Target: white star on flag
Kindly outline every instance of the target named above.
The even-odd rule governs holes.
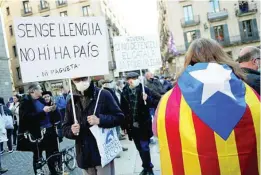
[[[228,70],[223,67],[223,66],[216,63],[209,63],[206,69],[202,70],[199,70],[190,72],[190,75],[194,77],[196,79],[203,83],[203,91],[202,95],[201,104],[203,104],[212,96],[218,91],[236,100],[236,99],[231,90],[230,84],[229,81],[231,78],[231,74],[232,70]]]

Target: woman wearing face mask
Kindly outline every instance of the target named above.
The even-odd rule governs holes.
[[[153,166],[151,161],[149,143],[152,136],[152,125],[150,113],[149,108],[156,108],[160,98],[157,94],[145,87],[145,93],[143,93],[142,86],[139,79],[138,80],[139,74],[132,72],[127,74],[127,79],[128,83],[123,89],[121,96],[121,108],[125,115],[125,123],[124,128],[126,133],[127,132],[130,140],[134,139],[133,140],[142,160],[142,165],[144,169],[139,175],[153,175]]]
[[[97,125],[102,128],[110,128],[115,127],[121,125],[124,120],[123,114],[110,92],[106,90],[101,90],[100,96],[95,115],[93,115],[95,106],[100,89],[94,86],[94,84],[89,77],[79,78],[73,79],[72,90],[73,88],[73,96],[75,104],[76,116],[78,123],[74,123],[74,118],[72,110],[72,104],[69,100],[66,109],[65,119],[63,125],[63,135],[68,138],[75,140],[76,144],[76,154],[78,166],[83,170],[83,175],[115,175],[114,165],[113,161],[104,167],[101,167],[101,159],[96,141],[89,128],[93,125]]]
[[[19,95],[14,95],[13,98],[13,103],[11,103],[9,109],[12,111],[14,124],[13,137],[13,145],[16,145],[17,141],[17,134],[19,123],[19,106],[20,104],[19,99],[20,99]]]

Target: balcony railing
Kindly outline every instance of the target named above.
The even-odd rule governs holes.
[[[230,45],[237,45],[242,44],[241,40],[241,36],[239,35],[234,35],[236,36],[231,36],[230,39]]]
[[[228,12],[225,8],[224,10],[222,10],[218,12],[211,12],[207,13],[208,20],[211,22],[224,20],[228,18]]]
[[[237,16],[239,17],[244,16],[251,15],[257,13],[258,10],[257,5],[256,3],[249,3],[249,4],[244,7],[245,8],[241,7],[240,9],[239,5],[235,10],[236,17]]]
[[[230,40],[228,37],[227,39],[219,40],[220,39],[215,39],[221,46],[226,47],[230,46]]]
[[[57,8],[59,7],[63,7],[68,5],[67,0],[56,0],[56,4]]]
[[[21,9],[21,15],[24,17],[32,15],[32,7],[27,7],[29,8],[25,8]]]
[[[180,46],[176,46],[176,47],[178,54],[182,55],[186,53],[186,49],[185,45],[178,45]]]
[[[246,43],[258,42],[261,40],[258,38],[253,38],[255,37],[249,38],[241,38],[241,36],[240,35],[236,35],[234,36],[230,36],[228,41],[218,42],[224,47],[226,47],[240,45]]]
[[[200,24],[200,16],[198,15],[195,16],[194,15],[192,19],[185,18],[181,19],[181,25],[183,28],[186,27],[195,26],[199,24]]]
[[[43,12],[51,10],[50,9],[49,3],[46,1],[44,2],[40,2],[40,4],[38,6],[39,12]]]

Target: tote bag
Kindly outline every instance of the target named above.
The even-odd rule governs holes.
[[[0,112],[0,143],[8,141],[7,136],[7,134],[5,126],[5,121]]]
[[[5,123],[5,128],[8,129],[14,129],[13,120],[12,116],[9,115],[4,112],[3,104],[2,106],[1,104],[1,117],[4,119]]]
[[[101,128],[97,126],[99,125],[95,125],[90,128],[90,129],[96,140],[98,147],[99,152],[101,157],[101,163],[102,167],[106,166],[108,164],[113,160],[115,159],[118,154],[122,151],[122,147],[117,135],[116,128],[117,127],[111,128]],[[102,89],[99,92],[95,107],[94,111],[94,115],[95,115],[97,108],[100,96]]]

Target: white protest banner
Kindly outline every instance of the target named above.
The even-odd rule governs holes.
[[[162,65],[160,49],[159,42],[159,38],[156,36],[136,36],[132,37],[121,36],[113,38],[114,52],[114,53],[116,61],[116,66],[118,71],[127,71],[143,69],[154,68],[160,68]]]
[[[107,26],[104,17],[27,17],[23,18],[16,18],[14,21],[14,25],[17,47],[17,52],[19,57],[22,77],[24,83],[30,82],[80,77],[87,76],[104,75],[109,73],[108,66],[109,49],[108,45]]]

